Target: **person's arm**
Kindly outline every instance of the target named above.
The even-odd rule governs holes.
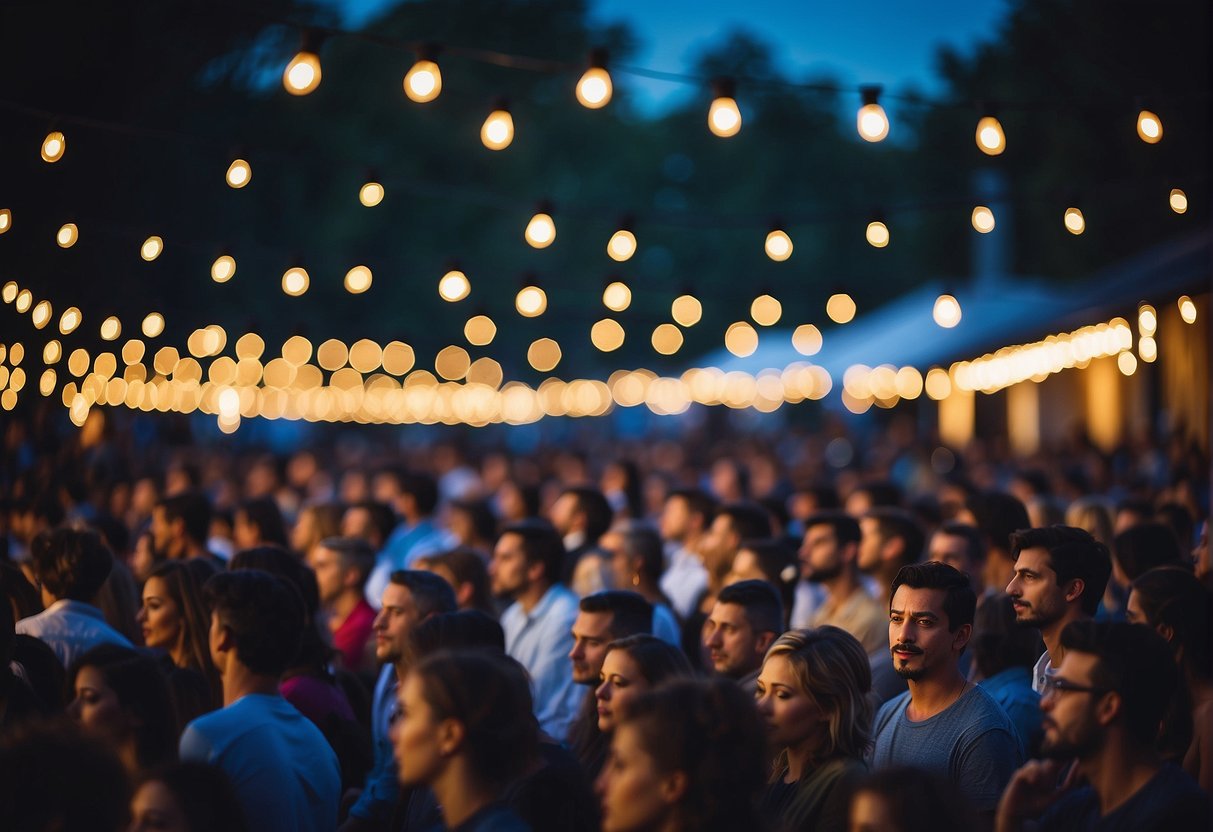
[[[1026,820],[1036,818],[1052,805],[1069,789],[1073,778],[1072,774],[1059,788],[1056,783],[1066,763],[1054,760],[1031,760],[1016,771],[1010,780],[999,802],[995,818],[995,832],[1021,832]]]

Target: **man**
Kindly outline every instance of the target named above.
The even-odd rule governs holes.
[[[77,657],[98,644],[112,643],[131,648],[130,641],[106,622],[102,612],[94,603],[113,566],[113,557],[97,532],[62,527],[53,531],[41,533],[32,540],[27,565],[41,594],[44,612],[17,621],[14,632],[35,637],[50,646],[65,668],[70,666]]]
[[[364,585],[375,558],[374,550],[362,539],[351,537],[331,537],[323,540],[307,555],[307,561],[316,576],[322,610],[326,617],[334,648],[341,653],[343,668],[356,673],[368,669],[367,648],[376,612],[366,601],[363,594]]]
[[[858,549],[861,538],[860,523],[842,511],[825,511],[811,516],[805,520],[806,530],[799,556],[802,575],[808,581],[821,586],[825,591],[825,598],[811,619],[811,626],[834,625],[849,632],[857,638],[870,656],[884,650],[887,616],[879,602],[869,595],[861,582],[858,567]]]
[[[771,538],[771,525],[768,513],[759,504],[747,502],[728,503],[719,508],[707,530],[698,542],[698,553],[707,572],[708,582],[707,590],[702,602],[704,610],[716,598],[744,540]]]
[[[614,512],[605,496],[596,487],[578,486],[566,489],[550,507],[549,519],[561,538],[566,553],[560,576],[560,581],[581,597],[609,588],[611,584],[608,565],[599,545],[600,539],[610,526]]]
[[[536,716],[542,729],[557,741],[564,741],[583,694],[574,681],[568,656],[574,647],[572,629],[578,614],[578,597],[557,581],[565,554],[559,535],[547,521],[531,520],[508,525],[498,539],[489,567],[491,590],[496,597],[513,601],[500,617],[506,641],[506,653],[524,665],[532,679]]]
[[[1064,659],[1064,646],[1061,642],[1061,633],[1070,622],[1093,617],[1105,590],[1112,568],[1107,548],[1082,529],[1064,526],[1021,530],[1010,537],[1015,566],[1014,576],[1006,586],[1006,592],[1012,599],[1018,625],[1039,629],[1046,648],[1033,670],[1033,690],[1043,694],[1046,676]]]
[[[956,522],[949,522],[940,527],[931,537],[928,546],[926,559],[943,562],[968,575],[977,597],[978,607],[993,593],[985,588],[982,581],[982,575],[986,558],[986,542],[980,531],[974,526]]]
[[[366,541],[375,552],[381,552],[396,523],[396,519],[391,509],[387,504],[374,501],[363,501],[349,505],[341,518],[341,536],[346,537],[355,537]],[[367,599],[374,605],[378,600]]]
[[[652,632],[653,607],[635,591],[609,590],[586,596],[580,600],[579,611],[571,630],[574,643],[568,657],[572,664],[572,677],[575,684],[591,686],[590,696],[600,681],[599,676],[609,643],[614,640],[637,634]]]
[[[1010,551],[1010,537],[1014,532],[1031,526],[1027,511],[1022,502],[1012,495],[995,491],[985,491],[968,495],[962,508],[954,519],[960,522],[978,527],[985,539],[987,554],[982,579],[986,592],[1002,592],[1013,575],[1015,558]]]
[[[389,468],[376,475],[376,497],[391,497],[390,505],[402,519],[388,537],[367,580],[364,593],[369,603],[376,605],[393,571],[412,568],[417,558],[447,550],[458,544],[455,538],[432,518],[438,503],[438,489],[435,480],[428,475]],[[395,481],[395,489],[383,484]]]
[[[910,512],[896,507],[878,506],[870,510],[859,519],[861,534],[857,563],[862,572],[873,577],[877,585],[882,588],[890,585],[902,566],[919,561],[923,550],[924,536],[921,526]]]
[[[153,508],[151,524],[152,546],[157,559],[180,559],[201,558],[210,560],[222,570],[226,565],[207,549],[212,514],[209,499],[203,494],[196,491],[163,498]]]
[[[203,591],[211,610],[210,653],[222,681],[224,708],[194,719],[180,737],[180,759],[216,765],[227,773],[251,829],[290,832],[331,830],[336,826],[341,783],[338,760],[321,731],[278,693],[279,680],[298,652],[306,615],[303,601],[293,586],[258,569],[217,574],[206,583]]]
[[[1208,798],[1184,771],[1172,763],[1162,763],[1154,748],[1157,731],[1180,681],[1167,643],[1148,627],[1117,622],[1078,621],[1067,626],[1060,635],[1065,654],[1048,683],[1040,704],[1044,717],[1043,760],[1032,760],[1015,773],[1000,803],[997,818],[998,832],[1017,832],[1027,818],[1040,816],[1034,828],[1041,830],[1194,830],[1211,828]],[[1064,778],[1066,785],[1080,779],[1085,785],[1067,792],[1057,784]]]
[[[630,588],[652,604],[652,624],[650,632],[673,646],[681,646],[681,635],[678,621],[668,605],[662,601],[658,584],[662,573],[663,550],[661,539],[651,526],[641,521],[625,520],[618,524],[600,538],[600,546],[607,555],[613,586]]]
[[[716,504],[707,493],[699,489],[681,489],[671,491],[666,497],[659,523],[659,530],[667,550],[668,566],[660,580],[660,588],[670,600],[674,610],[685,620],[695,610],[698,600],[707,588],[708,575],[698,554],[700,540],[712,520]]]
[[[909,690],[884,704],[872,725],[875,742],[871,761],[874,770],[906,765],[942,776],[982,815],[992,816],[1003,789],[1023,756],[1013,724],[996,702],[981,688],[966,681],[959,668],[959,659],[971,636],[976,600],[966,576],[944,563],[929,562],[904,566],[893,581],[889,610],[888,637],[896,672],[907,680]]]
[[[397,764],[389,731],[396,713],[398,688],[408,670],[408,638],[418,624],[435,615],[457,610],[454,591],[444,579],[433,573],[415,570],[399,570],[391,574],[381,597],[381,608],[374,620],[375,656],[383,665],[374,690],[372,712],[373,763],[364,788],[350,812],[342,832],[379,828],[388,822],[398,795]]]
[[[716,674],[735,680],[749,694],[753,696],[765,652],[784,630],[782,604],[777,590],[765,580],[743,580],[725,587],[721,590],[703,629],[703,643]]]

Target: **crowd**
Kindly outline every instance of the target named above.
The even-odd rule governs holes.
[[[15,832],[62,830],[510,830],[852,830],[1209,830],[1213,767],[1213,704],[1206,464],[1190,447],[1145,443],[1108,456],[1079,441],[1033,460],[1011,460],[994,445],[930,453],[896,422],[855,459],[839,460],[840,434],[742,438],[717,446],[700,436],[610,445],[588,440],[512,451],[439,441],[401,448],[325,445],[281,455],[132,441],[115,430],[88,430],[57,444],[17,426],[5,435],[0,554],[0,825]]]

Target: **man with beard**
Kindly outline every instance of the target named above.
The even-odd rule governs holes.
[[[805,522],[805,533],[799,555],[802,575],[805,579],[824,588],[826,597],[812,617],[810,625],[816,627],[827,625],[837,626],[856,637],[869,655],[883,650],[885,645],[886,613],[881,604],[865,591],[861,581],[858,565],[858,549],[861,538],[860,526],[855,519],[840,511],[827,511],[811,515]]]
[[[959,670],[959,659],[971,635],[976,603],[975,594],[966,575],[943,563],[931,562],[904,566],[893,581],[888,618],[888,636],[895,669],[908,683],[908,691],[884,704],[873,723],[874,748],[871,761],[873,770],[905,765],[944,777],[983,816],[991,819],[1003,790],[1023,755],[1013,724],[998,704],[982,688],[968,682]]]
[[[1061,632],[1072,622],[1093,617],[1105,590],[1112,568],[1108,549],[1082,529],[1058,525],[1049,527],[1023,530],[1010,535],[1015,568],[1014,575],[1005,590],[1012,599],[1018,625],[1039,629],[1046,648],[1034,667],[1032,684],[1035,691],[1043,694],[1047,675],[1062,662],[1065,649],[1061,642]]]
[[[154,506],[150,527],[155,560],[201,558],[209,561],[222,571],[227,565],[206,548],[212,514],[210,502],[204,494],[197,492],[188,492],[164,498]]]
[[[1175,763],[1162,763],[1154,749],[1158,727],[1178,686],[1178,673],[1167,643],[1150,628],[1123,623],[1082,621],[1069,624],[1060,635],[1065,654],[1048,680],[1040,703],[1044,714],[1043,760],[1032,760],[1014,774],[998,807],[997,832],[1016,832],[1027,818],[1039,817],[1035,830],[1193,830],[1210,828],[1209,799]],[[1086,784],[1073,790],[1068,787],[1080,778]]]
[[[775,587],[765,580],[743,580],[725,587],[721,590],[703,629],[703,646],[716,673],[737,682],[747,694],[753,695],[766,651],[784,630],[782,602]]]
[[[718,509],[707,530],[699,540],[698,551],[708,575],[708,588],[700,600],[700,610],[709,611],[723,585],[724,580],[742,543],[747,540],[771,537],[771,526],[769,516],[760,505],[749,502],[726,503]]]

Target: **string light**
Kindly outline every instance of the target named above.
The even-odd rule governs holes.
[[[1066,230],[1075,235],[1081,235],[1085,230],[1085,219],[1081,210],[1074,207],[1066,208],[1063,219]]]
[[[371,287],[373,280],[373,275],[371,271],[367,266],[359,265],[350,269],[346,274],[344,278],[344,288],[351,294],[360,294],[366,292]]]
[[[1195,323],[1197,316],[1197,308],[1195,304],[1188,295],[1184,295],[1179,298],[1177,302],[1181,317],[1183,321],[1189,324]]]
[[[511,114],[504,104],[500,104],[488,116],[482,126],[480,134],[482,142],[486,148],[497,151],[505,149],[512,143],[515,131],[513,119]]]
[[[532,318],[543,314],[547,307],[547,297],[545,292],[536,285],[526,285],[518,292],[515,302],[516,310],[524,317]]]
[[[52,339],[45,344],[43,352],[43,364],[50,365],[57,363],[62,357],[62,348],[61,344],[58,340]]]
[[[1141,359],[1148,363],[1152,363],[1157,360],[1158,354],[1157,343],[1154,337],[1150,336],[1146,336],[1139,339],[1138,344],[1138,353]]]
[[[702,319],[702,303],[692,295],[681,295],[672,302],[671,313],[675,322],[684,327],[692,327]]]
[[[766,238],[764,247],[766,255],[772,260],[778,262],[786,261],[791,256],[793,249],[793,244],[789,235],[778,227],[769,232]]]
[[[819,353],[823,342],[822,336],[818,328],[812,324],[802,324],[795,329],[792,336],[793,347],[802,355],[809,356]]]
[[[1178,188],[1170,190],[1169,199],[1169,204],[1172,210],[1177,214],[1184,214],[1188,208],[1188,199],[1184,191]]]
[[[729,325],[725,335],[725,347],[734,355],[742,358],[750,356],[758,349],[758,333],[748,322],[740,321]]]
[[[142,320],[141,330],[146,338],[156,338],[164,331],[165,325],[165,320],[163,315],[158,312],[151,312]]]
[[[734,136],[740,131],[742,124],[742,117],[734,97],[734,84],[732,79],[722,78],[713,82],[713,100],[708,111],[708,125],[711,132],[718,137],[726,138]]]
[[[959,324],[962,316],[962,311],[959,303],[955,297],[949,294],[942,294],[936,299],[933,309],[933,318],[936,324],[942,328],[953,328]]]
[[[101,338],[106,341],[113,341],[120,337],[122,329],[120,320],[115,316],[110,316],[103,321],[99,330]]]
[[[856,305],[853,299],[847,293],[835,293],[827,300],[826,307],[827,316],[836,323],[841,324],[849,323],[856,315]]]
[[[1141,140],[1149,144],[1155,144],[1162,140],[1163,129],[1160,117],[1148,109],[1141,109],[1137,118],[1137,132]]]
[[[630,289],[625,283],[618,281],[613,281],[605,287],[602,298],[604,305],[609,309],[616,312],[622,312],[630,306],[632,299],[632,293]]]
[[[212,263],[210,274],[213,281],[217,283],[224,283],[230,280],[236,274],[236,261],[230,254],[222,254]]]
[[[15,299],[19,290],[18,284],[13,281],[7,281],[0,291],[0,298],[6,303],[12,303]]]
[[[861,88],[862,104],[857,114],[857,131],[864,140],[871,142],[879,142],[887,137],[889,130],[889,122],[885,111],[878,102],[881,86],[866,86]]]
[[[614,261],[621,262],[629,260],[635,253],[637,249],[637,241],[633,232],[626,227],[622,227],[613,233],[607,245],[607,253]]]
[[[1136,370],[1138,366],[1137,358],[1132,352],[1127,350],[1120,353],[1117,357],[1117,363],[1119,371],[1126,376],[1132,376]]]
[[[143,260],[147,262],[153,261],[159,257],[163,250],[163,242],[161,237],[152,235],[148,237],[143,243],[140,250],[140,255]]]
[[[777,299],[767,293],[759,296],[752,301],[750,312],[753,321],[762,326],[771,326],[778,322],[782,315],[782,305]]]
[[[997,118],[992,115],[988,115],[979,119],[975,134],[975,138],[978,148],[987,155],[992,156],[1000,155],[1005,151],[1006,145],[1005,135],[1001,124]]]
[[[492,319],[485,315],[480,314],[469,318],[464,327],[464,334],[467,341],[471,344],[477,346],[485,346],[491,343],[494,339],[497,331],[497,327]]]
[[[53,313],[51,305],[49,301],[44,299],[35,305],[31,314],[31,320],[36,329],[43,329],[49,321]]]
[[[464,273],[458,270],[449,270],[439,281],[438,290],[440,297],[447,302],[455,302],[465,299],[470,293],[470,282]]]
[[[680,350],[684,342],[684,336],[677,326],[669,323],[662,323],[655,328],[651,336],[651,343],[655,351],[663,355],[672,355]]]
[[[890,243],[890,233],[887,227],[882,221],[874,220],[868,224],[865,233],[866,240],[872,246],[878,248],[884,248]]]
[[[309,94],[315,90],[321,82],[322,72],[318,52],[320,36],[312,30],[304,30],[302,48],[288,64],[283,73],[283,85],[287,92],[293,95],[300,96]]]
[[[562,353],[559,345],[555,340],[548,338],[541,338],[532,342],[527,353],[528,363],[536,370],[540,372],[548,372],[554,369],[559,363],[562,357]]]
[[[6,208],[0,210],[0,234],[7,232],[11,226],[12,217],[10,209]]]
[[[974,229],[980,233],[986,234],[992,231],[995,227],[995,218],[993,213],[989,207],[979,205],[973,209],[971,217],[971,222]]]
[[[1156,333],[1158,320],[1157,313],[1154,307],[1149,304],[1143,304],[1139,307],[1138,314],[1138,325],[1139,333],[1143,336],[1152,336]]]
[[[234,189],[240,189],[246,186],[251,180],[252,173],[250,164],[245,160],[241,158],[236,158],[230,165],[226,172],[226,181],[229,186]]]
[[[591,329],[591,342],[599,350],[603,352],[611,352],[621,347],[625,340],[626,334],[622,326],[616,321],[612,319],[603,319],[596,322]]]
[[[23,314],[29,310],[33,304],[33,297],[32,292],[28,289],[23,289],[16,295],[15,307],[19,313]]]
[[[41,147],[40,155],[43,160],[48,163],[54,163],[60,160],[64,154],[66,147],[66,140],[63,133],[58,131],[52,131],[45,137]]]
[[[556,237],[556,228],[552,216],[541,208],[540,212],[534,214],[528,223],[523,236],[531,246],[537,249],[542,249],[551,245]]]
[[[301,267],[291,267],[283,274],[282,281],[282,290],[289,296],[295,297],[306,293],[310,285],[310,277],[307,271]]]
[[[359,191],[359,200],[362,205],[366,207],[374,207],[380,204],[384,198],[385,194],[385,190],[381,183],[374,181],[368,181],[362,185]]]
[[[591,54],[589,67],[581,77],[576,86],[575,93],[578,102],[583,106],[590,109],[598,109],[604,107],[610,102],[613,92],[612,78],[606,68],[606,54],[604,50],[596,49]]]
[[[73,306],[64,311],[61,315],[59,325],[60,334],[67,335],[73,332],[79,327],[82,322],[82,313],[78,308]]]
[[[471,362],[468,352],[460,346],[451,345],[444,348],[437,353],[435,360],[435,369],[438,374],[445,379],[455,381],[462,379],[467,375]]]
[[[432,47],[427,47],[408,71],[403,79],[403,88],[406,95],[409,99],[417,103],[427,103],[437,98],[442,91],[442,77],[438,64],[432,59],[436,56]]]
[[[73,223],[65,223],[58,231],[56,235],[56,241],[59,246],[64,249],[72,247],[78,240],[78,227]]]

